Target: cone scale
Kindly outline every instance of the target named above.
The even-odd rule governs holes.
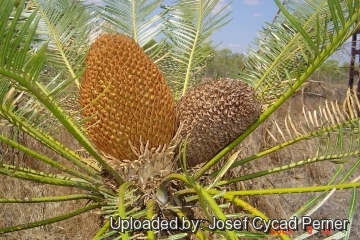
[[[114,159],[123,160],[134,160],[138,158],[130,146],[130,142],[136,149],[140,148],[140,141],[149,142],[148,147],[153,148],[169,144],[174,135],[176,125],[174,105],[173,99],[169,88],[166,84],[164,76],[133,39],[121,34],[104,34],[93,43],[86,58],[86,69],[82,77],[80,95],[81,114],[85,122],[86,131],[94,144],[98,149]]]

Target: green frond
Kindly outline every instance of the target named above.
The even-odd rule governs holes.
[[[104,0],[105,6],[98,6],[100,17],[110,25],[103,30],[108,31],[113,31],[118,32],[118,31],[131,37],[141,46],[143,46],[158,35],[162,29],[162,25],[159,21],[161,18],[162,13],[158,14],[154,14],[154,12],[164,0],[154,0],[150,1],[142,0],[133,0],[129,1],[125,0]]]
[[[77,209],[69,213],[63,214],[63,215],[48,219],[41,221],[33,222],[26,224],[4,228],[0,229],[0,234],[16,231],[23,230],[36,227],[42,226],[67,219],[78,215],[85,212],[98,208],[102,205],[99,204],[90,204],[90,205]]]
[[[351,222],[353,221],[356,210],[356,208],[358,201],[358,196],[357,189],[353,188],[355,189],[352,189],[352,196],[350,201],[350,205],[349,207],[347,219]],[[350,239],[351,228],[352,226],[351,224],[347,230],[346,229],[346,234],[345,238],[346,240]]]
[[[333,1],[320,0],[316,1],[292,2],[288,4],[286,8],[276,1],[282,12],[275,22],[266,26],[261,33],[262,35],[257,41],[260,51],[249,50],[248,54],[248,61],[243,72],[240,73],[240,77],[254,85],[260,98],[263,99],[264,103],[270,105],[279,99],[288,91],[296,91],[299,87],[311,74],[317,67],[321,64],[340,46],[346,41],[359,26],[358,24],[353,24],[359,16],[359,12],[352,7],[347,7],[347,1]]]
[[[79,75],[83,69],[83,64],[89,45],[89,34],[92,29],[93,19],[95,12],[91,7],[85,5],[83,1],[55,1],[33,0],[34,4],[39,8],[39,15],[41,16],[41,20],[38,29],[43,39],[49,42],[48,55],[48,63],[58,68],[63,70],[64,78],[70,78],[74,80],[79,87]]]
[[[39,17],[37,17],[37,10],[34,10],[32,14],[25,20],[21,20],[21,16],[25,2],[21,1],[20,5],[16,9],[16,11],[13,10],[13,2],[10,1],[1,6],[2,16],[2,21],[0,24],[0,34],[5,37],[0,40],[0,48],[1,52],[0,59],[0,65],[3,69],[10,70],[15,72],[28,74],[37,77],[38,70],[32,67],[39,59],[35,57],[29,58],[27,53],[35,51],[31,49],[32,40],[35,34],[37,25],[39,21]],[[37,63],[41,65],[41,62]]]
[[[1,141],[23,152],[28,155],[33,157],[55,168],[73,176],[83,179],[90,182],[94,182],[94,184],[97,180],[90,177],[82,173],[69,168],[55,161],[43,154],[37,152],[23,145],[16,142],[1,134],[0,137],[0,141]]]
[[[91,19],[92,13],[90,8],[84,5],[82,1],[37,1],[26,1],[18,6],[16,13],[13,9],[8,20],[15,26],[15,34],[18,35],[17,40],[12,43],[16,46],[20,41],[24,42],[20,49],[6,45],[1,45],[12,49],[5,58],[13,59],[15,64],[11,67],[14,71],[17,65],[22,66],[25,75],[30,78],[43,94],[52,97],[52,101],[57,101],[58,104],[63,105],[67,104],[65,99],[69,92],[68,85],[74,82],[78,84],[80,75],[83,70],[83,62],[87,51],[89,32],[91,28],[92,21]],[[54,117],[30,94],[23,94],[29,90],[18,84],[15,89],[22,91],[15,94],[19,95],[21,93],[23,97],[21,105],[17,104],[17,111],[20,116],[26,116],[26,118],[39,126],[42,125],[45,131],[56,131],[60,125]],[[24,56],[36,52],[31,60]],[[19,50],[22,54],[13,55]],[[20,16],[19,22],[13,20]],[[48,72],[56,72],[56,74],[45,74]],[[7,51],[3,51],[3,58]]]
[[[191,85],[195,84],[196,78],[199,73],[211,57],[212,50],[210,47],[213,42],[209,39],[212,33],[228,23],[230,12],[225,12],[228,5],[217,12],[213,13],[215,7],[219,0],[188,0],[186,1],[176,1],[174,5],[168,13],[169,16],[165,15],[165,23],[164,32],[171,42],[171,54],[168,59],[159,63],[161,68],[170,81],[170,85],[175,94],[175,98],[182,96]]]

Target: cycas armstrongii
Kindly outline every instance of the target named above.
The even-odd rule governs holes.
[[[287,8],[275,0],[282,13],[276,22],[269,24],[265,34],[258,41],[260,52],[249,50],[246,71],[241,72],[238,78],[251,83],[255,90],[242,83],[231,80],[214,81],[195,86],[196,75],[209,54],[211,34],[227,23],[226,5],[215,14],[213,10],[219,1],[178,0],[164,13],[149,17],[162,1],[129,1],[107,0],[98,17],[94,20],[92,8],[82,5],[83,1],[58,1],[34,0],[35,8],[30,10],[30,14],[23,14],[25,0],[21,0],[17,8],[14,0],[7,0],[0,4],[0,103],[0,122],[15,127],[28,135],[36,144],[25,145],[15,141],[1,126],[0,141],[28,155],[47,168],[24,164],[14,165],[4,155],[0,156],[0,174],[7,176],[2,185],[0,203],[5,203],[1,218],[6,219],[0,227],[0,234],[23,230],[57,222],[97,209],[107,222],[99,229],[94,238],[134,238],[144,234],[143,238],[154,239],[162,234],[156,230],[118,232],[110,228],[109,217],[120,218],[154,219],[168,210],[180,217],[191,219],[195,214],[210,221],[212,216],[224,220],[230,216],[241,217],[246,213],[268,220],[261,207],[253,207],[243,196],[323,192],[309,201],[302,201],[289,208],[288,216],[316,211],[326,201],[334,189],[350,189],[352,193],[346,218],[356,223],[355,215],[359,182],[351,179],[359,165],[359,118],[352,109],[359,109],[360,103],[349,100],[347,106],[351,111],[344,111],[337,103],[328,103],[318,111],[304,112],[305,121],[294,121],[288,116],[268,132],[274,140],[269,146],[245,158],[234,155],[218,170],[212,169],[226,154],[243,141],[301,87],[316,69],[359,28],[360,0],[343,1],[329,0],[295,1]],[[95,66],[88,65],[82,85],[82,97],[90,97],[90,101],[82,100],[82,109],[87,133],[94,144],[90,142],[76,116],[63,108],[63,96],[68,96],[67,87],[78,87],[77,80],[82,72],[85,55],[88,49],[91,30],[102,20],[108,21],[111,25],[108,30],[115,29],[135,40],[127,40],[132,47],[115,57],[123,64],[119,67],[114,59],[97,58]],[[343,166],[328,179],[307,187],[277,185],[267,189],[232,189],[231,184],[248,184],[247,180],[271,176],[291,169],[301,171],[300,167],[327,160],[340,164],[349,162],[356,158],[346,170]],[[278,166],[258,164],[264,169],[239,176],[227,175],[228,171],[300,143],[313,144],[320,143],[313,152],[305,152],[296,146],[291,150],[300,153]],[[161,32],[169,37],[158,45],[169,52],[150,59],[160,66],[167,56],[171,57],[171,74],[162,68],[175,96],[185,95],[175,105],[160,74],[134,42],[142,46]],[[176,111],[184,129],[180,129],[182,138],[189,135],[186,154],[188,166],[192,167],[199,163],[208,162],[194,173],[185,169],[165,177],[160,165],[167,167],[174,163],[174,148],[177,142],[175,117]],[[237,239],[238,236],[263,238],[265,234],[234,230],[216,231],[205,228],[196,232],[176,232],[172,239],[192,238],[194,233],[199,239],[216,238]],[[51,214],[37,217],[30,212],[22,214],[18,222],[10,222],[16,214],[10,214],[9,203],[40,203],[39,208],[31,208],[34,213],[45,204]],[[39,198],[34,192],[15,191],[9,177],[39,183],[51,191]],[[147,191],[141,191],[143,186],[154,186],[151,191],[161,192],[170,199],[165,205],[155,204],[157,199]],[[160,171],[159,187],[132,180],[141,175],[143,182],[152,178],[154,170]],[[36,34],[48,36],[38,49],[32,49]],[[55,76],[43,76],[44,61],[56,70]],[[146,102],[146,92],[155,83],[160,85],[153,90],[154,101]],[[98,80],[88,85],[91,90],[85,91],[87,73]],[[58,132],[67,131],[72,141],[67,143]],[[13,89],[22,92],[22,97],[10,98]],[[104,44],[100,55],[108,56],[115,51],[108,51]],[[263,109],[260,115],[260,104],[254,96],[254,90],[262,101]],[[101,169],[105,169],[115,180],[111,183]],[[80,234],[90,233],[91,228],[86,224]],[[52,212],[62,201],[61,212]],[[131,118],[116,116],[122,112],[129,114]],[[49,128],[48,119],[56,120]],[[186,208],[193,203],[197,210]],[[350,237],[350,228],[343,233]],[[62,192],[63,186],[72,191]],[[295,31],[290,31],[283,26],[289,26]],[[121,49],[121,43],[112,46]],[[15,240],[23,235],[9,237]],[[135,122],[140,118],[144,125]],[[13,107],[21,100],[19,108]],[[74,201],[79,201],[75,211]],[[37,147],[46,146],[46,151]],[[156,82],[144,81],[148,78]],[[121,134],[129,138],[123,140]],[[107,156],[100,155],[98,149]],[[174,234],[165,230],[165,234]]]

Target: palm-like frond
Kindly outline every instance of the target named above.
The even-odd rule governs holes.
[[[40,8],[39,13],[41,20],[38,27],[38,31],[45,41],[49,41],[49,49],[48,62],[50,65],[55,66],[59,69],[63,70],[62,74],[64,74],[65,78],[72,78],[79,86],[79,75],[83,68],[83,62],[87,52],[90,32],[92,28],[93,19],[95,12],[91,7],[87,6],[81,1],[55,1],[33,0],[35,6]]]
[[[24,4],[20,4],[17,8],[20,10],[13,12],[12,6],[12,2],[7,2],[2,8],[3,16],[4,20],[0,24],[0,32],[4,37],[0,39],[1,49],[1,54],[0,63],[3,68],[9,70],[15,71],[18,73],[22,73],[23,71],[27,74],[31,74],[36,78],[40,72],[35,70],[31,64],[36,62],[30,62],[36,59],[28,57],[28,51],[31,51],[30,46],[36,30],[36,27],[39,21],[39,17],[36,16],[36,11],[29,15],[28,19],[25,21],[21,21],[21,15]],[[19,54],[18,58],[15,57],[16,54]],[[17,24],[20,22],[21,27]],[[17,53],[21,51],[21,54]]]
[[[44,94],[51,96],[53,102],[55,100],[61,105],[68,101],[66,99],[69,95],[69,88],[66,88],[71,82],[79,83],[78,79],[83,67],[83,61],[87,51],[89,32],[91,28],[91,9],[83,4],[81,1],[66,1],[62,2],[56,1],[32,1],[26,1],[24,5],[18,5],[23,9],[18,17],[14,15],[19,12],[12,10],[9,20],[16,24],[16,34],[20,33],[30,26],[37,25],[31,37],[33,39],[26,43],[30,46],[29,52],[42,51],[46,51],[46,57],[40,58],[37,63],[33,63],[32,66],[36,66],[37,74],[33,76],[33,81],[38,84],[38,90]],[[21,103],[16,106],[18,115],[24,117],[30,122],[31,121],[44,130],[48,131],[57,129],[59,125],[58,121],[51,114],[48,110],[41,105],[37,99],[28,94],[21,94],[22,98]],[[24,42],[27,38],[21,35],[18,41],[13,43],[23,45],[20,41]],[[16,47],[11,48],[13,53],[8,55],[7,58],[12,59],[13,55],[17,49]],[[23,90],[27,91],[29,90],[18,85],[17,87],[19,91]],[[21,51],[26,51],[27,48],[25,44]],[[36,22],[32,21],[35,15],[38,19]],[[46,74],[46,72],[55,72],[57,73]],[[17,18],[19,21],[11,21]],[[45,60],[47,65],[43,67]],[[19,56],[17,59],[23,59]],[[65,88],[68,93],[64,92]],[[21,92],[16,93],[18,96]]]
[[[196,74],[204,66],[211,55],[212,50],[211,48],[212,42],[209,38],[213,32],[220,28],[230,21],[229,18],[230,12],[226,12],[228,5],[224,6],[220,11],[213,13],[214,9],[219,0],[188,0],[186,1],[176,1],[174,6],[168,7],[170,10],[165,18],[165,27],[164,31],[166,35],[171,41],[171,50],[170,61],[166,60],[159,63],[162,70],[167,73],[174,91],[178,97],[184,94],[189,86],[194,83]]]
[[[104,0],[105,6],[98,6],[100,15],[100,17],[110,24],[110,26],[104,26],[107,31],[113,31],[118,32],[118,31],[131,37],[141,46],[143,46],[158,35],[162,29],[162,25],[159,21],[161,18],[161,14],[154,14],[155,9],[159,7],[163,0],[155,0],[151,1],[141,0]]]
[[[259,97],[263,99],[268,104],[273,103],[285,94],[288,90],[295,91],[317,67],[325,61],[359,26],[358,24],[350,24],[355,22],[358,17],[357,3],[349,3],[346,1],[329,1],[317,0],[319,1],[292,2],[288,4],[288,9],[279,16],[274,23],[268,25],[262,30],[262,35],[257,41],[260,51],[249,50],[248,55],[248,60],[245,71],[240,73],[241,78],[253,84],[258,92]],[[276,1],[279,7],[284,9],[278,1]]]
[[[290,115],[287,115],[282,123],[274,121],[270,127],[266,130],[274,145],[269,144],[268,148],[259,152],[254,155],[241,160],[234,163],[231,168],[239,166],[256,159],[275,152],[282,148],[286,148],[304,141],[308,141],[317,138],[318,144],[316,154],[309,157],[307,152],[299,151],[300,155],[303,155],[303,159],[299,160],[293,159],[291,164],[278,167],[224,181],[218,184],[222,185],[262,176],[286,170],[308,164],[328,160],[337,163],[341,163],[337,161],[346,161],[346,159],[359,156],[360,152],[358,148],[358,144],[360,140],[359,130],[359,119],[356,115],[351,113],[355,109],[360,110],[360,105],[359,101],[349,95],[352,100],[351,108],[344,108],[336,102],[326,102],[325,106],[321,107],[316,111],[307,111],[304,107],[302,117],[303,121],[295,122]],[[216,177],[219,170],[211,174]]]

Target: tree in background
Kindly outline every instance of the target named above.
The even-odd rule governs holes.
[[[346,83],[346,79],[348,75],[348,69],[344,68],[339,65],[339,61],[334,59],[331,59],[326,61],[316,70],[312,76],[313,80],[326,82],[327,83]]]
[[[204,76],[205,78],[226,77],[230,77],[234,75],[236,71],[243,68],[245,59],[244,55],[239,53],[235,53],[231,50],[227,48],[224,48],[220,50],[213,50],[214,54],[214,57],[211,62],[207,65],[205,69]]]

